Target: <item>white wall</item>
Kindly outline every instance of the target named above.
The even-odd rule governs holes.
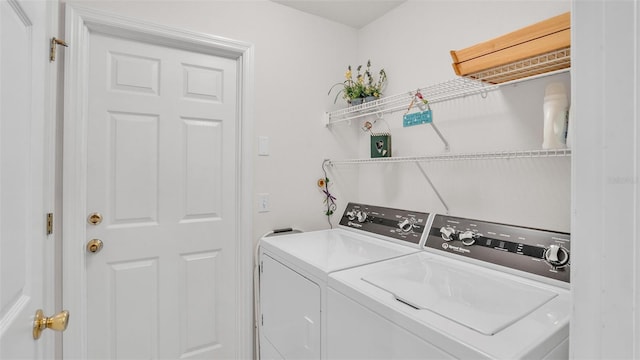
[[[327,96],[327,92],[333,83],[341,80],[343,72],[342,65],[356,59],[357,30],[265,0],[249,1],[92,1],[80,2],[84,5],[143,20],[247,42],[255,44],[255,149],[257,155],[257,136],[268,136],[270,141],[270,156],[254,156],[254,193],[269,193],[271,212],[258,214],[256,198],[254,217],[254,240],[271,229],[291,226],[311,230],[327,227],[323,209],[323,198],[316,185],[316,180],[322,176],[321,165],[325,157],[342,155],[344,145],[323,126],[321,120],[323,112],[334,106],[332,97]]]
[[[572,236],[574,240],[572,246],[572,282],[574,309],[571,325],[571,353],[573,358],[624,359],[640,359],[640,236],[638,232],[640,201],[638,184],[640,164],[640,115],[638,111],[638,102],[640,78],[640,4],[638,0],[607,1],[578,1],[573,4],[574,20],[572,46],[575,61],[572,70],[576,114],[575,151],[573,158],[573,183]]]
[[[402,93],[456,78],[448,51],[464,48],[570,10],[570,1],[413,1],[409,0],[359,31],[358,62],[364,64],[370,58],[375,71],[384,66],[389,78],[386,95]],[[426,170],[454,215],[563,231],[570,230],[570,158],[541,159],[458,161],[425,164]],[[562,81],[570,91],[570,74],[564,74],[507,86],[490,94],[486,99],[476,96],[433,105],[434,121],[450,143],[452,153],[541,149],[543,117],[542,107],[545,85],[553,81]],[[359,179],[356,190],[351,189],[346,198],[350,200],[420,210],[441,212],[445,211],[415,165],[409,164],[360,165]],[[387,123],[378,122],[373,130],[383,132],[390,128],[394,156],[437,154],[443,151],[443,146],[429,125],[403,128],[401,111],[384,117]],[[337,126],[332,130],[358,144],[349,157],[369,157],[369,134],[358,130],[365,118],[354,122],[351,127]],[[342,166],[331,171],[338,181],[344,172],[356,170]]]

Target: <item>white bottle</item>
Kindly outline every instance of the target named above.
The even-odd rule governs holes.
[[[564,85],[565,84],[558,82],[548,84],[545,90],[544,105],[543,103],[544,120],[543,141],[542,148],[546,149],[565,148],[566,125],[568,105],[568,101]]]

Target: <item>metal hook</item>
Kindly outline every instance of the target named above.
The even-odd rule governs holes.
[[[333,166],[333,164],[331,160],[329,159],[324,159],[322,163],[322,167],[325,171],[327,170],[327,166]]]

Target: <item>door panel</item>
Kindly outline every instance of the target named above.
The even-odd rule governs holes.
[[[158,298],[158,258],[154,259],[146,259],[110,264],[109,268],[110,286],[108,292],[111,296],[110,307],[107,312],[111,315],[107,320],[113,333],[106,335],[112,337],[112,343],[116,345],[110,357],[118,359],[158,359],[158,327],[159,323]]]
[[[105,244],[101,252],[86,254],[88,289],[88,353],[90,358],[232,358],[236,355],[235,340],[238,303],[235,298],[237,276],[235,262],[237,171],[236,61],[229,59],[92,33],[91,39],[87,144],[87,211],[102,213],[104,220],[100,225],[87,224],[87,239],[101,239]]]
[[[180,354],[194,354],[200,349],[213,349],[220,346],[225,339],[220,337],[225,328],[220,326],[219,321],[221,320],[219,315],[220,307],[219,298],[225,295],[219,293],[219,289],[211,283],[210,278],[220,278],[222,270],[220,262],[222,255],[219,251],[211,251],[198,253],[182,255],[182,260],[180,272],[181,282],[179,305],[185,312],[181,319],[180,330]],[[209,276],[202,276],[202,274],[209,274]]]
[[[158,135],[159,115],[108,112],[107,129],[108,137],[105,152],[105,160],[109,162],[106,177],[110,180],[109,189],[104,189],[112,196],[109,200],[107,214],[110,214],[114,225],[126,224],[130,226],[158,223]]]
[[[184,152],[184,173],[185,193],[181,196],[184,200],[184,212],[182,221],[193,220],[206,220],[213,221],[221,217],[222,183],[222,172],[220,171],[222,163],[221,155],[222,151],[222,136],[223,130],[221,120],[183,119],[183,133],[186,137],[182,140],[186,148]]]
[[[24,180],[29,178],[29,126],[31,114],[30,104],[31,97],[29,41],[31,29],[8,2],[1,2],[1,14],[2,54],[2,114],[2,126],[0,134],[2,135],[2,184],[1,202],[2,210],[2,250],[1,255],[3,267],[2,278],[3,290],[1,296],[2,310],[22,302],[23,292],[28,287],[26,276],[27,257],[26,238],[30,236],[32,231],[28,227],[27,215],[30,203],[29,189]]]
[[[46,211],[45,196],[51,195],[52,185],[45,181],[44,147],[45,139],[45,73],[48,63],[46,33],[46,4],[42,2],[0,1],[0,247],[0,359],[42,359],[44,352],[52,352],[52,334],[44,333],[39,341],[34,341],[32,333],[34,313],[39,308],[52,313],[53,294],[46,294],[49,298],[45,298],[45,292],[52,280],[51,271],[52,255],[44,250],[51,249],[46,242],[45,221]]]

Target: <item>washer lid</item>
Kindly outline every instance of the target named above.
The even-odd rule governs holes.
[[[452,265],[432,258],[427,261],[419,261],[416,256],[402,266],[382,272],[368,274],[361,279],[394,295],[396,299],[417,309],[430,311],[486,335],[493,335],[517,321],[557,296],[555,292],[504,278],[493,278],[490,274],[464,271]]]

